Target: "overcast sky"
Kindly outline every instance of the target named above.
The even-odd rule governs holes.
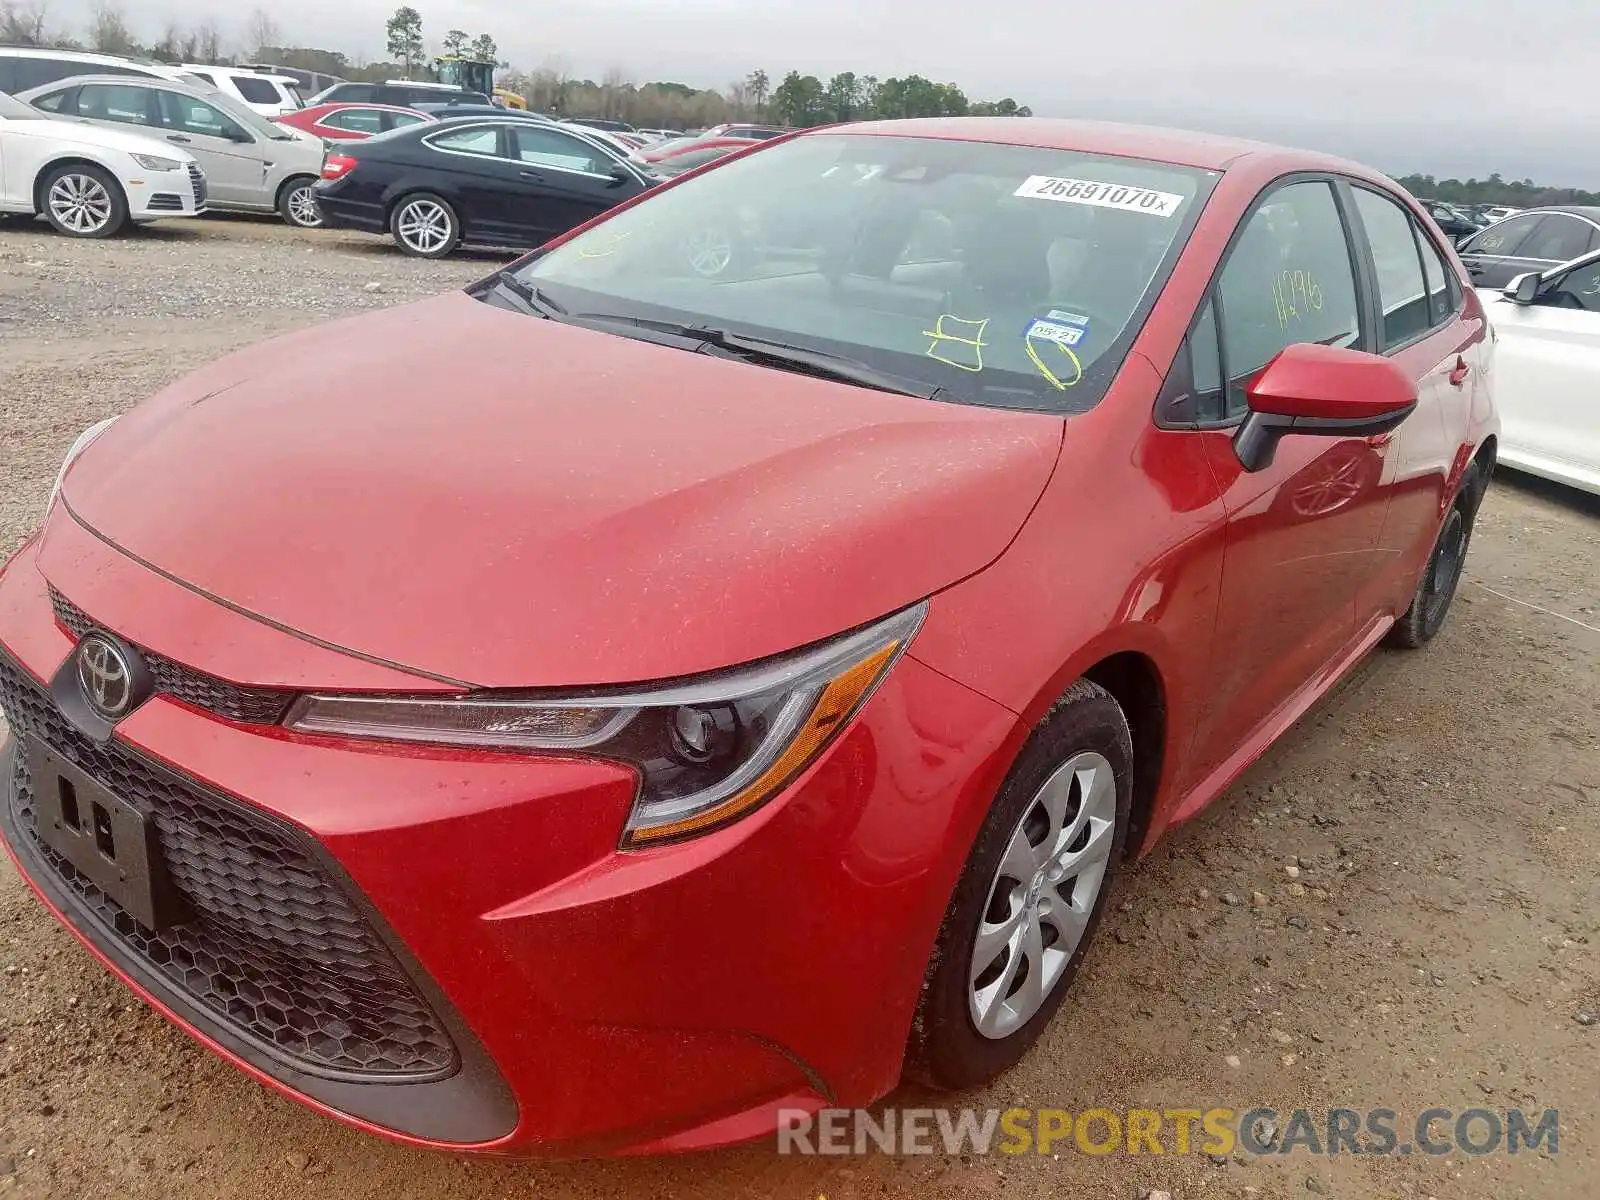
[[[492,34],[513,64],[529,68],[558,55],[575,75],[596,77],[617,66],[636,80],[665,79],[718,88],[760,66],[777,82],[790,68],[824,77],[841,69],[882,76],[915,73],[960,85],[973,98],[1012,96],[1039,114],[1151,122],[1255,136],[1347,155],[1394,173],[1523,177],[1554,185],[1600,187],[1590,95],[1600,35],[1600,4],[1587,0],[1086,0],[1006,4],[969,0],[419,0],[430,47],[451,27]],[[397,0],[273,0],[265,5],[289,41],[378,59],[384,52],[384,23]],[[130,22],[144,40],[153,40],[170,20],[186,25],[216,14],[229,38],[241,38],[252,0],[121,0]],[[48,0],[55,24],[85,23],[94,0]]]

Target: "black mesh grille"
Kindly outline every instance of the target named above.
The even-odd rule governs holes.
[[[0,706],[16,736],[39,739],[153,820],[169,877],[186,901],[192,917],[157,934],[144,929],[37,836],[33,792],[24,754],[15,755],[13,817],[30,849],[56,872],[78,902],[72,920],[90,921],[166,980],[185,1002],[203,1008],[273,1056],[311,1074],[392,1081],[444,1077],[459,1067],[455,1046],[391,952],[294,831],[171,775],[117,744],[96,745],[67,724],[46,692],[0,655]]]
[[[232,721],[249,724],[276,724],[281,720],[294,697],[292,692],[276,689],[243,687],[194,670],[142,647],[138,647],[159,692]],[[97,625],[93,620],[58,591],[51,587],[50,595],[56,619],[78,640]]]
[[[205,207],[207,202],[207,182],[201,169],[195,163],[190,163],[187,168],[197,209]]]

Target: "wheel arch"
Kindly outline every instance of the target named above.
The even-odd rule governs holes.
[[[36,215],[44,212],[45,205],[44,188],[46,181],[57,169],[68,166],[92,167],[106,174],[118,190],[126,207],[128,200],[127,191],[118,172],[106,163],[79,150],[58,154],[39,166],[33,182],[31,191]]]
[[[1142,651],[1128,650],[1111,654],[1086,669],[1081,676],[1108,691],[1122,710],[1132,734],[1134,757],[1133,795],[1126,844],[1131,855],[1139,853],[1149,834],[1168,757],[1168,721],[1166,684],[1155,661]]]
[[[280,184],[274,196],[274,208],[281,207],[285,197],[290,189],[297,184],[304,182],[316,183],[320,176],[312,173],[302,171],[290,173]]]

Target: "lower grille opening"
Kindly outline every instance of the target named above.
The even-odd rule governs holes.
[[[143,927],[39,837],[37,800],[24,753],[13,757],[11,821],[33,855],[54,872],[72,901],[67,916],[140,961],[170,988],[177,1005],[201,1009],[264,1054],[310,1076],[368,1082],[420,1082],[456,1074],[461,1060],[451,1037],[397,959],[297,830],[158,766],[118,744],[97,745],[66,724],[47,693],[0,655],[0,705],[15,737],[38,740],[148,817],[155,829],[166,872],[185,904],[185,919],[156,933]]]

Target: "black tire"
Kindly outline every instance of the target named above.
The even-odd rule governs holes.
[[[1132,796],[1133,752],[1129,724],[1116,700],[1099,685],[1081,679],[1064,694],[1026,743],[1002,787],[978,835],[952,897],[929,964],[907,1050],[905,1074],[916,1081],[939,1089],[966,1089],[985,1084],[1018,1062],[1043,1032],[1064,999],[1098,928],[1126,840]],[[1058,770],[1083,753],[1100,754],[1111,766],[1115,783],[1115,821],[1105,872],[1079,943],[1034,1015],[1003,1038],[980,1033],[969,1004],[979,924],[1001,896],[997,884],[1011,839],[1035,816],[1040,791]],[[1028,903],[1034,903],[1037,890],[1028,892]]]
[[[1429,643],[1442,629],[1459,585],[1473,530],[1476,514],[1488,480],[1475,462],[1465,473],[1455,501],[1446,516],[1409,608],[1390,631],[1385,643],[1399,649],[1418,649]]]
[[[277,205],[278,213],[284,222],[294,228],[309,229],[323,228],[325,221],[316,205],[314,188],[317,181],[314,177],[305,176],[289,180],[280,189]]]
[[[128,203],[120,183],[105,169],[86,163],[67,163],[54,168],[47,173],[39,188],[40,206],[43,214],[57,232],[70,237],[89,239],[106,239],[120,234],[129,224]],[[81,220],[69,209],[58,211],[58,188],[71,189],[87,199]]]
[[[420,192],[405,196],[393,207],[390,220],[391,235],[402,251],[411,256],[429,259],[442,259],[453,253],[461,241],[461,223],[455,211],[448,201],[433,193]],[[415,218],[420,220],[424,214],[434,214],[445,223],[436,242],[432,235],[426,237],[406,231],[407,222]]]

